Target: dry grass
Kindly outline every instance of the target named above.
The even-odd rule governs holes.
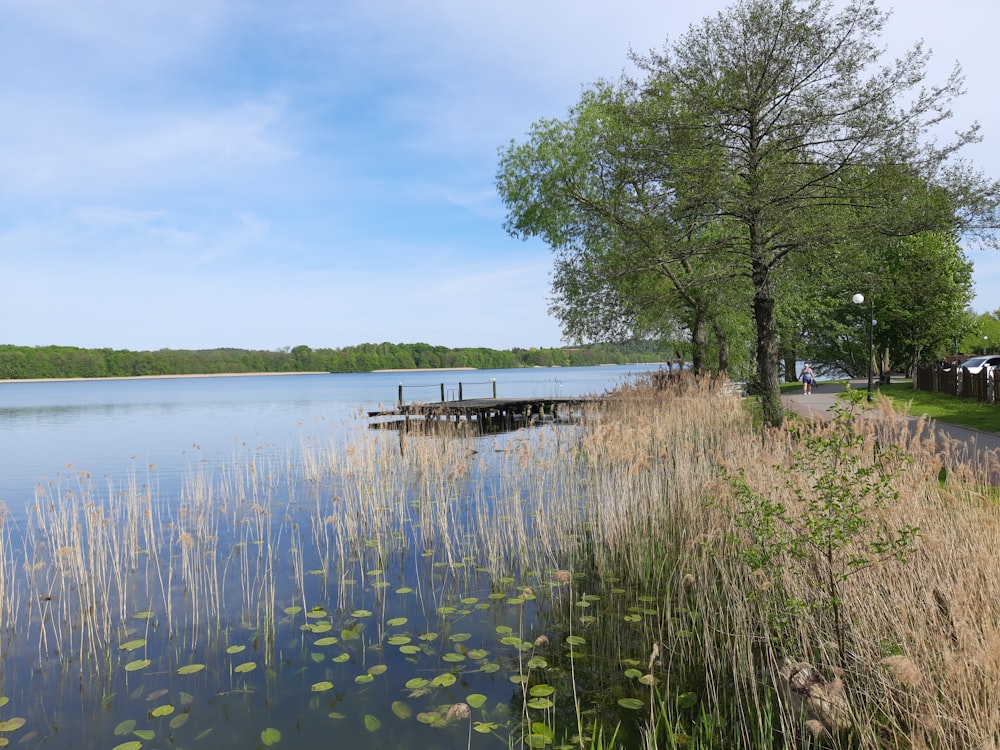
[[[787,745],[821,743],[846,734],[857,747],[996,747],[1000,731],[1000,512],[983,479],[998,467],[996,455],[970,457],[957,445],[936,453],[928,425],[912,428],[889,409],[855,423],[861,437],[857,460],[870,463],[888,443],[899,444],[913,459],[892,472],[893,500],[863,511],[875,529],[920,528],[914,551],[902,562],[890,559],[862,567],[845,578],[841,592],[848,646],[842,654],[816,586],[816,571],[789,557],[770,569],[752,569],[743,553],[755,540],[755,529],[739,523],[740,499],[725,475],[741,472],[749,489],[796,514],[803,478],[788,473],[805,436],[833,428],[819,424],[762,432],[755,430],[741,400],[701,383],[686,383],[672,390],[630,389],[588,416],[582,428],[544,427],[495,440],[357,431],[326,445],[303,445],[300,455],[279,460],[248,450],[218,474],[194,471],[177,499],[160,497],[152,479],[97,492],[87,476],[74,475],[41,490],[23,539],[23,581],[17,579],[9,524],[0,526],[0,617],[14,629],[28,622],[41,652],[77,653],[99,669],[103,653],[132,627],[135,610],[154,609],[172,637],[188,647],[223,637],[220,631],[236,607],[243,626],[272,636],[278,610],[293,602],[309,608],[307,574],[319,572],[323,588],[349,612],[353,578],[375,578],[388,557],[439,562],[449,576],[421,581],[420,597],[429,611],[461,592],[472,563],[496,579],[529,570],[546,572],[554,608],[572,623],[574,604],[609,576],[636,591],[655,593],[657,616],[639,626],[643,652],[635,655],[620,626],[587,635],[593,649],[613,662],[633,656],[646,666],[666,703],[650,716],[649,746],[658,745],[657,724],[672,717],[672,696],[695,680],[714,735],[745,747],[778,736]]]
[[[584,453],[595,468],[591,519],[611,557],[631,567],[635,581],[655,572],[635,549],[649,545],[663,553],[660,575],[674,607],[693,606],[703,617],[695,661],[702,663],[714,705],[737,704],[745,741],[767,737],[765,685],[790,692],[781,671],[785,659],[810,663],[826,685],[836,685],[836,704],[824,696],[825,709],[788,701],[782,714],[783,734],[794,738],[802,728],[825,735],[847,732],[862,747],[993,747],[1000,729],[1000,576],[1000,510],[983,483],[998,457],[983,455],[970,463],[954,450],[935,453],[927,425],[912,428],[891,412],[854,422],[863,439],[856,454],[869,465],[890,440],[902,445],[913,459],[893,473],[891,500],[864,512],[876,529],[894,530],[916,525],[921,531],[913,554],[902,563],[892,559],[865,566],[845,577],[842,597],[848,625],[848,653],[837,654],[828,615],[817,603],[816,574],[786,555],[778,577],[746,566],[742,549],[756,542],[754,530],[733,523],[741,508],[728,483],[719,479],[719,465],[731,473],[741,470],[752,490],[795,513],[801,509],[801,477],[787,474],[803,436],[785,430],[753,435],[737,402],[702,392],[661,395],[662,409],[651,409],[651,395],[622,401],[582,443]],[[666,617],[662,637],[667,653],[691,652],[686,621]],[[804,430],[815,435],[833,427],[815,423]],[[941,465],[950,467],[947,484],[938,482]]]

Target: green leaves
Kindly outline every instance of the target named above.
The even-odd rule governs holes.
[[[271,746],[276,744],[281,741],[282,737],[281,732],[277,729],[269,727],[263,730],[260,735],[262,743],[266,746]]]
[[[844,583],[848,577],[872,565],[891,560],[904,563],[920,530],[910,525],[894,531],[884,527],[879,515],[886,502],[896,498],[891,480],[909,461],[895,446],[881,447],[872,454],[854,421],[864,395],[848,388],[841,403],[834,406],[830,427],[812,426],[801,437],[791,465],[784,472],[784,486],[762,490],[751,488],[743,472],[727,477],[738,502],[734,520],[739,531],[737,543],[746,565],[758,575],[757,597],[777,597],[779,606],[788,614],[795,614],[806,608],[829,620],[842,655],[845,647]],[[813,595],[807,602],[783,596],[780,580],[790,570],[806,582]]]

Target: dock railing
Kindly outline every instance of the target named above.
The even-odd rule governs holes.
[[[457,388],[446,388],[446,383],[415,385],[405,385],[399,382],[397,406],[401,408],[406,404],[404,397],[404,387],[412,391],[421,389],[425,392],[429,389],[439,389],[441,403],[449,401],[463,401],[466,397],[466,386],[487,386],[491,391],[491,397],[497,399],[497,389],[496,378],[486,381],[464,382],[457,382]],[[487,396],[475,396],[480,399]]]

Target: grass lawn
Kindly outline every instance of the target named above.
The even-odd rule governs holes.
[[[890,398],[900,407],[909,403],[908,413],[915,416],[926,415],[938,421],[991,432],[1000,432],[1000,406],[981,402],[971,399],[954,397],[947,394],[927,392],[913,389],[910,383],[882,385],[879,389],[881,394]]]

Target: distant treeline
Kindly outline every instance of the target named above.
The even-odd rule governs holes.
[[[83,378],[236,373],[313,372],[366,372],[382,369],[471,367],[489,369],[543,366],[579,366],[659,361],[665,356],[651,342],[634,342],[621,344],[599,344],[568,348],[495,350],[486,348],[449,348],[424,344],[364,344],[338,349],[312,349],[306,345],[277,351],[231,349],[138,351],[51,346],[31,347],[0,345],[0,379]]]

